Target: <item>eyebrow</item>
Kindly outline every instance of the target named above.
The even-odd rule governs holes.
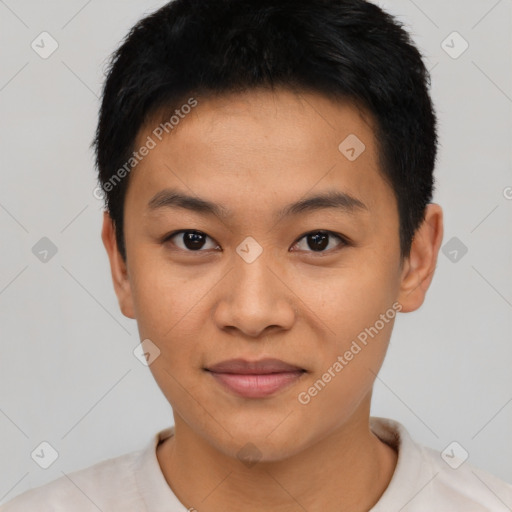
[[[333,208],[337,209],[349,214],[354,214],[359,211],[365,210],[368,211],[368,208],[363,202],[347,193],[335,190],[330,190],[323,193],[301,199],[284,207],[276,213],[277,220],[280,220],[285,217],[296,215],[301,213]],[[201,198],[185,194],[175,189],[164,189],[156,194],[148,203],[148,207],[149,211],[154,211],[165,208],[180,208],[208,215],[213,215],[221,219],[231,217],[233,213],[224,207],[220,205]]]

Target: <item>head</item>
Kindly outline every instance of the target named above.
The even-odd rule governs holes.
[[[359,0],[210,0],[175,0],[139,22],[113,56],[104,90],[95,144],[100,184],[106,199],[103,238],[110,259],[114,285],[123,314],[137,320],[141,340],[149,339],[160,353],[149,366],[179,421],[224,453],[234,455],[248,441],[256,445],[267,460],[280,459],[306,448],[355,417],[368,413],[373,382],[384,358],[397,311],[411,311],[420,307],[431,280],[442,236],[441,208],[431,203],[436,152],[436,121],[428,91],[428,75],[419,53],[396,20],[371,3]],[[217,362],[238,358],[253,361],[274,357],[301,369],[300,377],[265,397],[240,396],[224,387],[210,370]]]

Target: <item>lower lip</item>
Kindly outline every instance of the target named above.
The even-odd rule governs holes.
[[[302,371],[288,372],[252,375],[250,374],[240,374],[220,373],[210,372],[215,379],[228,389],[238,395],[248,398],[262,398],[273,394],[287,387],[298,380],[304,372]]]

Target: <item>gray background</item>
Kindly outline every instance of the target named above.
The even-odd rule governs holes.
[[[90,143],[93,137],[106,59],[136,20],[165,2],[140,0],[70,1],[0,0],[0,141],[0,231],[2,235],[0,277],[0,504],[25,490],[101,460],[144,447],[156,431],[172,423],[171,409],[148,371],[132,354],[139,340],[135,322],[121,315],[112,287],[107,258],[100,240],[101,204],[91,193],[96,184]],[[439,117],[440,148],[435,200],[445,207],[445,243],[456,236],[441,257],[426,303],[418,312],[399,315],[385,364],[376,382],[372,414],[401,420],[418,442],[442,450],[455,439],[469,454],[469,461],[511,482],[512,478],[512,271],[512,181],[510,148],[512,119],[511,34],[512,0],[450,1],[400,0],[380,2],[409,28],[432,70],[432,93]],[[44,440],[57,450],[59,458],[45,471],[32,460],[31,453]],[[58,49],[45,60],[30,47],[45,30],[58,42]],[[43,262],[32,251],[43,236],[51,240],[58,252]],[[459,56],[464,40],[450,34],[456,30],[470,46]],[[462,256],[461,243],[469,250]]]

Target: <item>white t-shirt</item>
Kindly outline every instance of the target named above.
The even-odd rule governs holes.
[[[439,452],[421,446],[414,441],[401,423],[389,419],[370,417],[370,426],[375,435],[398,451],[397,465],[389,485],[379,501],[369,512],[503,512],[512,510],[512,485],[504,482],[488,473],[477,469],[465,462],[455,469],[462,460],[456,458],[457,448],[447,450],[444,461]],[[90,467],[71,473],[40,487],[25,492],[0,508],[0,512],[121,512],[184,512],[188,510],[177,498],[165,480],[156,456],[156,448],[159,442],[173,435],[174,426],[156,433],[145,449],[102,461]]]

